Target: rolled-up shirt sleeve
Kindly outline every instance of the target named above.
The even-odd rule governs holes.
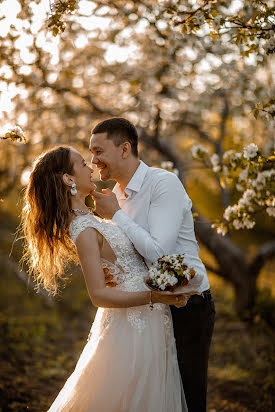
[[[137,251],[149,262],[154,262],[160,257],[166,254],[172,254],[176,244],[180,227],[185,214],[191,211],[192,203],[179,179],[171,173],[160,176],[158,181],[153,186],[151,196],[151,201],[149,209],[148,220],[149,232],[133,221],[123,210],[119,210],[113,217],[112,221],[119,225],[134,245]]]

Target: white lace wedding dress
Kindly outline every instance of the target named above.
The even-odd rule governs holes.
[[[127,308],[99,308],[93,323],[87,342],[74,370],[48,411],[51,412],[187,412],[187,408],[177,361],[176,348],[169,305],[154,304],[154,310],[150,310],[149,305]],[[148,274],[148,270],[141,257],[136,251],[130,241],[118,226],[89,214],[82,216],[78,216],[72,221],[69,231],[74,243],[79,234],[88,227],[92,227],[102,234],[112,249],[116,257],[115,265],[102,258],[103,268],[107,266],[117,282],[117,289],[129,292],[134,292],[148,290],[143,280]]]

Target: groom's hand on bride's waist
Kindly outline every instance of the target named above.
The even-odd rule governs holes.
[[[117,200],[116,196],[111,190],[107,189],[103,189],[102,191],[103,193],[95,191],[92,191],[91,194],[95,202],[95,212],[100,216],[103,218],[108,219],[112,219],[112,218],[117,211],[120,210],[120,207]]]

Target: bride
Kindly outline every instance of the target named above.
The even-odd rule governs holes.
[[[169,305],[185,306],[187,300],[186,296],[167,296],[159,292],[149,291],[143,280],[149,275],[143,260],[121,229],[111,222],[103,220],[91,214],[85,204],[85,197],[96,188],[91,178],[92,170],[77,151],[67,147],[57,147],[43,154],[36,160],[26,192],[23,213],[23,226],[26,243],[26,257],[37,283],[42,285],[50,294],[57,295],[60,281],[64,278],[63,270],[66,263],[72,259],[80,262],[89,295],[94,306],[99,307],[86,344],[73,372],[51,406],[48,412],[187,412],[187,408],[179,371]],[[106,286],[104,271],[108,273],[116,286],[111,288]]]

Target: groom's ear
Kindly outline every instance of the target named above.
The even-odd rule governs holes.
[[[73,182],[74,184],[74,182],[72,178],[69,174],[65,173],[64,175],[63,173],[62,179],[66,186],[72,187],[71,186]]]
[[[131,152],[131,144],[128,142],[124,142],[124,144],[123,142],[121,146],[122,148],[122,158],[125,159],[128,157]]]

